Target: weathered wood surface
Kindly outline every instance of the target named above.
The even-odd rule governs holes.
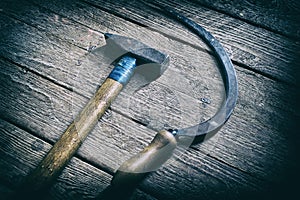
[[[28,72],[24,75],[24,71],[13,65],[6,64],[7,69],[6,74],[2,74],[1,77],[7,77],[4,80],[10,88],[20,88],[20,93],[27,98],[22,98],[17,100],[17,104],[14,104],[14,97],[9,98],[10,91],[1,87],[2,97],[9,96],[0,103],[3,106],[1,110],[8,111],[3,108],[9,106],[9,113],[5,113],[6,120],[15,119],[17,124],[25,129],[39,133],[36,129],[30,128],[40,124],[39,127],[44,127],[40,134],[47,130],[50,132],[44,137],[50,138],[52,132],[57,138],[64,129],[58,127],[67,125],[67,122],[62,123],[63,118],[68,118],[71,122],[72,116],[63,113],[56,113],[56,117],[61,120],[53,119],[45,114],[51,110],[51,105],[41,107],[45,111],[39,110],[39,114],[32,110],[35,106],[45,102],[45,94],[51,99],[55,101],[59,101],[67,107],[71,107],[67,96],[60,96],[62,92],[56,89],[50,89],[58,87],[49,82],[43,84],[41,78]],[[138,129],[138,125],[128,121],[122,123],[122,118],[115,116],[118,114],[112,114],[109,121],[105,120],[101,126],[96,128],[91,135],[83,145],[78,154],[84,160],[88,160],[98,166],[105,168],[111,173],[129,156],[137,152],[137,142],[143,143],[138,146],[138,150],[141,149],[145,139],[152,139],[148,136],[139,134],[144,129]],[[219,183],[224,193],[217,193],[222,196],[226,191],[226,186],[219,179],[225,171],[233,179],[239,183],[228,183],[234,187],[238,187],[242,184],[246,186],[255,185],[258,180],[231,168],[223,164],[219,166],[220,163],[206,156],[200,152],[195,151],[196,155],[191,153],[180,158],[181,162],[196,160],[193,162],[199,162],[199,157],[207,162],[211,162],[208,168],[217,168],[213,170],[228,169],[220,172],[219,176],[210,181],[202,175],[197,179],[198,174],[185,178],[183,177],[194,173],[193,168],[183,169],[178,168],[177,164],[173,164],[175,169],[170,171],[169,176],[180,178],[177,180],[173,180],[173,187],[169,186],[170,182],[164,180],[166,175],[154,174],[152,179],[144,185],[146,191],[152,191],[155,195],[157,189],[153,183],[160,185],[165,188],[163,192],[158,195],[163,198],[168,197],[170,191],[180,188],[179,193],[183,193],[189,188],[196,191],[197,187],[208,187],[209,183],[212,185]],[[202,196],[213,195],[214,191],[212,186],[211,190],[206,190],[201,194],[196,194]],[[133,141],[128,140],[132,132],[138,133],[136,137],[131,136],[133,140],[138,136],[139,141],[128,144]],[[182,179],[191,179],[193,184],[189,184],[179,181]],[[31,113],[32,119],[25,115],[17,111],[22,108],[23,113]],[[117,136],[125,134],[123,145]],[[203,173],[212,173],[209,169],[203,168]],[[78,102],[85,101],[76,96]],[[115,138],[111,138],[102,134],[109,134]],[[178,169],[183,176],[178,177]],[[190,196],[195,198],[195,192],[190,194]],[[29,86],[35,90],[28,90]],[[200,167],[204,163],[197,163]],[[18,154],[21,158],[23,153]],[[8,106],[5,102],[10,102]],[[55,123],[55,127],[50,125]],[[130,150],[132,148],[130,153],[126,152]],[[9,76],[13,76],[12,80]],[[40,118],[44,118],[42,122]],[[170,170],[167,166],[166,170]],[[17,173],[17,177],[21,174]],[[174,197],[178,195],[174,193]],[[110,161],[105,160],[110,158]],[[14,181],[14,178],[9,179]]]
[[[222,87],[215,67],[216,63],[205,45],[189,35],[186,30],[155,11],[146,9],[133,12],[140,4],[128,4],[96,3],[96,7],[81,1],[65,2],[34,1],[5,7],[1,10],[1,76],[1,110],[4,127],[13,127],[1,134],[1,162],[5,167],[0,170],[2,182],[12,185],[12,191],[29,170],[33,168],[32,162],[37,163],[48,149],[38,153],[30,149],[31,141],[41,141],[49,146],[58,138],[72,120],[74,115],[81,109],[110,70],[87,65],[84,61],[86,50],[104,44],[102,33],[107,31],[135,37],[144,42],[169,53],[173,59],[170,68],[159,80],[131,96],[125,92],[114,104],[111,109],[87,139],[72,162],[64,172],[58,182],[50,192],[57,199],[68,196],[81,198],[92,197],[106,187],[111,176],[121,163],[139,150],[151,140],[155,133],[151,128],[166,126],[194,124],[201,117],[205,119],[215,112],[215,107],[220,103]],[[205,26],[223,42],[228,50],[233,49],[231,56],[236,65],[240,86],[240,98],[233,116],[219,134],[206,143],[189,149],[175,161],[153,174],[141,184],[140,189],[135,198],[182,199],[240,199],[250,193],[254,196],[280,188],[281,184],[291,185],[287,182],[293,174],[297,178],[296,170],[297,164],[294,155],[298,139],[297,132],[291,128],[294,119],[299,119],[295,96],[299,88],[278,82],[296,83],[296,76],[288,70],[298,66],[293,64],[298,46],[292,40],[219,13],[191,4],[184,4],[181,10],[191,17],[199,16],[205,9],[207,14]],[[13,130],[18,130],[18,152],[13,158],[6,148],[11,148],[4,145],[9,138],[15,138]],[[222,31],[230,30],[231,22],[237,26],[231,30],[242,31],[231,35],[229,39]],[[212,100],[211,106],[204,107],[198,99],[204,96]],[[94,185],[85,186],[85,178],[97,176]],[[153,115],[156,111],[167,106],[171,107],[160,115]],[[253,33],[262,40],[256,44],[251,43]],[[270,43],[263,48],[264,35],[271,39]],[[81,186],[78,190],[69,185],[75,181]],[[183,101],[194,102],[195,108],[183,104]],[[157,122],[169,115],[172,121]],[[129,97],[138,109],[133,109],[128,102]],[[23,165],[28,166],[26,173],[18,168]],[[192,115],[195,109],[204,115]],[[172,27],[178,32],[170,31],[167,27]],[[183,80],[182,85],[178,86],[178,80]],[[220,19],[224,19],[227,23],[222,24]],[[172,81],[174,74],[179,78]],[[92,176],[85,177],[90,171]],[[259,63],[263,67],[255,68]],[[23,131],[11,125],[19,126]],[[284,188],[283,193],[290,191]],[[139,125],[146,124],[149,128]],[[150,26],[151,29],[140,26]],[[250,53],[256,55],[251,58]],[[191,114],[193,119],[187,118]],[[277,51],[271,52],[274,47]],[[170,98],[161,98],[162,95]],[[129,114],[124,116],[129,109]],[[269,67],[267,71],[262,70]]]
[[[194,0],[194,2],[204,6],[218,11],[229,15],[236,18],[241,19],[256,26],[263,27],[277,33],[290,37],[294,37],[299,39],[300,33],[300,12],[299,14],[300,6],[300,2],[297,0],[266,0],[262,1],[254,0],[245,0],[241,1],[237,0],[219,0],[215,1],[205,0]]]
[[[175,69],[167,71],[154,87],[159,88],[159,82],[169,85],[163,89],[171,88],[171,91],[177,90],[176,95],[180,95],[183,98],[188,99],[190,103],[185,105],[183,99],[181,105],[182,109],[181,116],[172,124],[178,126],[186,119],[183,115],[187,115],[189,117],[188,121],[189,125],[195,124],[200,118],[198,114],[200,111],[204,114],[200,117],[208,117],[212,115],[221,101],[222,96],[221,91],[223,87],[218,74],[217,69],[214,65],[215,63],[211,56],[204,52],[198,51],[187,45],[183,45],[175,41],[169,40],[169,44],[164,44],[165,37],[153,34],[146,29],[139,32],[142,33],[141,39],[143,42],[142,36],[155,37],[157,41],[164,45],[159,48],[170,54],[174,59]],[[69,43],[58,42],[53,48],[61,53],[60,59],[54,54],[52,48],[44,52],[46,57],[51,57],[48,63],[36,61],[39,51],[33,52],[29,55],[19,56],[16,62],[24,66],[25,65],[35,72],[47,77],[51,80],[86,96],[91,97],[96,88],[104,79],[112,68],[103,69],[99,71],[99,66],[106,65],[101,63],[101,59],[95,58],[89,63],[85,64],[83,56],[86,52],[80,48],[76,48],[72,51]],[[17,48],[22,49],[27,49],[28,52],[32,51],[34,43],[24,41],[20,42],[9,38],[7,43],[3,43],[3,53],[7,53],[7,57],[16,61],[13,49]],[[36,28],[20,23],[21,28],[16,31],[20,34],[26,34],[22,37],[32,37],[26,32],[36,32],[39,36],[40,42],[45,45],[42,49],[46,49],[46,43],[42,39],[48,35],[43,32],[37,32]],[[202,109],[198,107],[201,97],[205,97],[210,98],[209,89],[217,92],[214,96],[214,101],[208,109]],[[193,63],[185,58],[176,51],[167,50],[170,46],[175,49],[184,50],[195,57],[201,56],[202,60],[196,61]],[[130,23],[127,32],[135,31],[136,25]],[[134,113],[136,118],[143,118],[146,112]],[[191,94],[198,99],[195,104],[191,104],[194,100],[188,97],[187,94]],[[159,107],[162,103],[151,102],[152,107]],[[141,110],[145,103],[138,101],[137,103]],[[116,102],[120,109],[124,109],[123,103]],[[189,70],[193,70],[197,76],[191,76]],[[182,87],[177,88],[177,83],[181,80]],[[196,83],[202,79],[202,88]],[[54,36],[50,36],[52,40],[61,40]],[[5,19],[11,24],[15,21],[11,19]],[[153,46],[158,45],[154,41],[150,41]],[[76,66],[77,62],[81,62],[83,66]],[[162,113],[161,120],[164,121],[164,113]],[[87,84],[82,84],[82,80],[86,80]],[[161,100],[168,104],[165,98]],[[172,109],[169,113],[178,111]],[[173,94],[166,97],[173,98]],[[183,65],[187,62],[188,66]],[[174,78],[174,72],[177,75]],[[140,95],[139,98],[145,98]],[[135,101],[130,103],[134,105]],[[151,122],[142,122],[146,124]],[[198,69],[202,68],[203,72]],[[205,77],[213,77],[208,79]],[[84,69],[88,67],[89,70]],[[160,108],[154,109],[159,110]]]
[[[174,3],[159,1],[164,5],[181,8],[180,11],[194,19],[214,34],[225,46],[233,61],[268,76],[290,83],[296,84],[299,76],[296,65],[298,56],[295,57],[295,52],[299,51],[299,43],[268,31],[219,13],[193,4]],[[80,46],[84,48],[90,48],[98,44],[99,46],[99,31],[117,30],[118,33],[124,33],[131,36],[138,35],[135,31],[131,34],[123,27],[121,27],[124,20],[109,14],[99,9],[96,9],[82,2],[63,2],[47,3],[47,1],[42,1],[41,6],[56,12],[52,13],[47,10],[30,6],[24,11],[24,4],[19,9],[19,18],[29,23],[52,33],[62,35],[65,40],[72,42],[76,44],[83,43]],[[145,7],[144,3],[133,1],[115,4],[114,1],[98,1],[93,4],[114,14],[117,13],[123,18],[132,20],[158,31],[174,37],[191,45],[204,48],[205,44],[195,37],[190,35],[186,29],[176,25],[173,21],[150,9],[145,9],[137,11],[140,7]],[[83,32],[80,34],[73,35],[64,33],[75,31]],[[16,11],[13,9],[7,9],[7,13],[13,15]],[[73,25],[74,20],[84,25],[83,27],[76,23]],[[46,25],[45,21],[54,25]],[[69,26],[65,26],[67,22]],[[34,14],[35,18],[31,17]],[[33,1],[38,2],[38,0]]]
[[[1,119],[0,121],[1,133],[1,158],[1,167],[0,176],[2,181],[6,181],[10,186],[10,190],[19,186],[22,180],[38,163],[46,153],[50,150],[51,146],[50,144],[15,126]],[[52,186],[46,199],[70,199],[95,198],[99,192],[109,185],[111,175],[104,172],[85,162],[84,162],[77,158],[73,158],[70,163],[57,180],[57,183]],[[138,190],[134,195],[134,199],[139,199],[142,197],[146,199],[154,199]],[[7,196],[12,192],[3,191],[1,194],[1,198]]]
[[[216,36],[220,40],[235,63],[254,70],[266,76],[290,83],[294,84],[298,83],[299,71],[297,67],[298,56],[295,56],[295,52],[299,51],[299,44],[291,40],[263,29],[206,8],[200,7],[198,5],[180,1],[159,1],[160,4],[169,6],[173,8],[177,8],[181,13],[185,14],[193,19]],[[181,26],[176,25],[173,21],[163,16],[159,12],[153,13],[151,9],[138,9],[148,4],[138,2],[126,1],[117,5],[110,1],[99,1],[88,0],[88,2],[93,2],[92,5],[110,12],[128,20],[132,20],[138,23],[160,32],[167,34],[185,42],[198,46],[198,41],[195,36],[191,36],[187,30]],[[292,27],[297,30],[297,24]],[[199,47],[204,48],[201,42]],[[97,17],[93,14],[93,18]]]

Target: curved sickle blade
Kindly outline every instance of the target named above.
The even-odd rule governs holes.
[[[196,125],[174,131],[174,135],[183,136],[195,137],[194,143],[203,142],[204,138],[207,139],[214,135],[226,122],[229,118],[232,113],[237,101],[238,95],[238,84],[236,75],[235,70],[231,61],[223,47],[218,40],[202,27],[193,21],[178,13],[172,9],[168,7],[161,8],[170,16],[176,19],[196,34],[207,43],[214,52],[221,65],[219,68],[221,72],[225,88],[225,95],[226,97],[221,106],[219,110],[213,117],[206,121]]]

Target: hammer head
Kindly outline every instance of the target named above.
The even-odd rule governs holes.
[[[136,61],[137,67],[135,72],[143,77],[147,82],[151,82],[160,76],[166,69],[169,63],[169,56],[138,41],[134,39],[118,35],[106,33],[104,34],[108,48],[106,49],[108,55],[112,56],[114,58],[118,58],[124,55],[128,54],[136,58],[137,62]]]

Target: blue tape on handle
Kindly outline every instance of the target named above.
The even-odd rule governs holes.
[[[128,56],[125,56],[120,59],[120,60],[116,65],[112,71],[109,75],[108,78],[110,78],[116,81],[117,81],[123,85],[126,85],[131,77],[133,73],[136,66],[136,59],[132,57]]]

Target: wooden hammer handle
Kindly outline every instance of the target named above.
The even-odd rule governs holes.
[[[123,85],[117,81],[107,78],[105,81],[78,116],[74,120],[71,124],[66,130],[37,167],[27,178],[24,185],[26,187],[22,189],[25,193],[31,192],[38,191],[49,186],[54,179],[58,177],[60,173],[68,162],[72,157],[88,134],[94,127],[100,117],[102,117],[106,110],[111,104],[111,103],[117,96],[122,89]]]

